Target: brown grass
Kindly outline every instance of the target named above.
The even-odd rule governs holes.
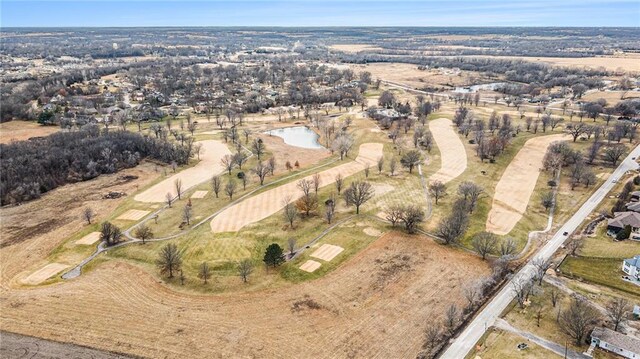
[[[26,121],[20,121],[16,120],[3,123],[0,123],[0,143],[8,143],[12,141],[21,141],[26,140],[32,137],[38,137],[45,136],[57,132],[60,128],[57,126],[42,126],[34,122]]]
[[[112,175],[103,175],[89,181],[66,185],[44,194],[42,198],[16,206],[7,206],[0,209],[0,216],[2,220],[2,234],[0,238],[0,271],[1,287],[5,288],[22,271],[22,278],[48,263],[44,260],[54,249],[73,234],[88,227],[82,218],[82,212],[85,206],[91,207],[97,215],[92,222],[96,223],[110,216],[117,207],[122,204],[126,197],[115,199],[102,199],[102,195],[110,191],[124,192],[130,194],[136,191],[138,187],[146,185],[159,175],[153,171],[154,164],[143,163],[139,167],[124,170]],[[139,176],[134,180],[123,180],[123,176]],[[82,238],[87,232],[77,238]]]
[[[308,358],[353,357],[414,357],[419,350],[424,329],[429,322],[440,320],[445,308],[452,302],[463,304],[462,287],[477,277],[488,273],[487,265],[475,256],[436,244],[428,238],[391,233],[382,237],[336,270],[318,280],[250,293],[207,296],[180,294],[155,281],[146,271],[128,263],[113,261],[70,282],[27,290],[3,291],[0,295],[0,318],[3,329],[50,339],[56,339],[103,349],[117,348],[123,352],[149,357],[252,357],[263,358],[285,356]]]

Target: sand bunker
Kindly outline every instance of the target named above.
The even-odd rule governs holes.
[[[342,247],[329,244],[323,244],[322,246],[309,256],[316,258],[326,261],[330,261],[334,258],[344,250]]]
[[[117,219],[122,220],[132,220],[136,221],[141,219],[145,216],[151,212],[149,211],[131,209],[133,210],[129,210],[118,217],[117,218]]]
[[[50,263],[37,271],[33,273],[26,278],[21,282],[32,285],[36,285],[41,283],[60,272],[65,269],[69,267],[69,265],[58,263]]]
[[[208,191],[195,191],[191,196],[190,198],[195,199],[201,199],[205,197],[207,195]]]
[[[449,120],[445,118],[440,118],[429,122],[429,128],[437,145],[440,152],[441,160],[441,168],[434,174],[430,177],[430,181],[439,181],[446,183],[454,179],[463,173],[467,167],[467,157],[463,143],[453,127],[453,123]]]
[[[551,143],[563,139],[564,135],[558,134],[532,138],[526,142],[503,173],[496,187],[491,209],[486,222],[486,230],[499,235],[505,235],[510,232],[521,218],[525,212],[534,189],[542,166],[543,158],[547,148]]]
[[[225,170],[220,163],[221,158],[225,155],[231,153],[225,144],[216,140],[208,140],[196,142],[202,144],[202,152],[200,156],[201,160],[194,166],[184,170],[160,182],[134,197],[136,201],[145,202],[164,202],[166,198],[166,194],[170,193],[176,196],[176,192],[174,183],[176,179],[180,178],[182,182],[182,191],[187,191],[192,187],[208,180],[214,175],[221,173]]]
[[[95,243],[99,240],[100,240],[100,232],[91,232],[75,242],[76,244],[83,245],[91,245]]]
[[[371,236],[376,237],[380,236],[382,232],[372,227],[368,227],[363,230],[363,231],[365,234]]]
[[[249,198],[228,208],[223,211],[211,221],[211,228],[213,232],[221,232],[236,231],[246,225],[259,221],[276,213],[283,208],[283,199],[290,195],[293,202],[302,196],[302,192],[297,188],[297,181],[292,181]],[[366,164],[372,166],[376,163],[378,158],[382,155],[383,147],[382,143],[367,143],[360,146],[359,154],[355,161],[351,161],[318,173],[321,181],[321,187],[333,184],[337,174],[341,174],[345,178],[363,170]],[[304,178],[311,180],[314,174],[312,174]]]
[[[313,272],[318,269],[321,265],[319,262],[311,260],[307,260],[304,264],[299,267],[302,270],[308,272]]]

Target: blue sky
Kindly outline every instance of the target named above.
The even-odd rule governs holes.
[[[56,1],[0,0],[0,27],[131,26],[631,26],[640,27],[640,0],[513,0],[509,1],[487,0],[448,0],[408,0],[392,1],[384,0],[328,1],[308,0],[274,1],[215,0],[185,1],[153,0],[130,1],[120,0],[104,1],[96,0]]]

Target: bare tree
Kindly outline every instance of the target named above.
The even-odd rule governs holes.
[[[539,285],[542,285],[542,281],[547,271],[553,264],[553,262],[551,258],[544,259],[542,258],[537,258],[532,261],[532,263],[535,268],[536,272],[536,276]]]
[[[584,238],[581,236],[574,236],[566,243],[566,247],[570,255],[575,256],[577,255],[580,250],[584,247]]]
[[[253,272],[253,262],[249,259],[245,259],[241,261],[240,261],[237,266],[238,273],[244,283],[246,283],[248,280],[249,275]]]
[[[218,176],[213,176],[211,180],[212,189],[217,199],[218,197],[219,199],[219,190],[220,192],[222,182],[220,177]]]
[[[221,158],[221,164],[227,171],[230,176],[231,172],[235,166],[236,163],[233,155],[227,154]]]
[[[554,195],[552,191],[546,191],[548,192],[544,192],[541,196],[541,202],[544,208],[545,208],[548,212],[553,205],[554,201]]]
[[[549,294],[552,305],[555,308],[559,301],[562,295],[561,291],[556,287],[554,286],[552,286]]]
[[[200,156],[203,152],[203,147],[202,143],[195,143],[193,146],[193,154],[194,152],[197,156],[197,159],[200,160]]]
[[[366,164],[365,165],[364,171],[365,175],[365,178],[368,178],[370,173],[370,164],[368,163]]]
[[[395,172],[397,168],[397,159],[394,157],[392,157],[389,162],[389,167],[390,175],[393,176],[395,175]]]
[[[335,209],[336,201],[335,197],[332,193],[330,200],[329,198],[325,203],[325,217],[327,220],[328,224],[331,224],[335,213]]]
[[[382,156],[380,156],[377,161],[377,168],[380,175],[382,171],[384,166],[384,157]]]
[[[389,221],[392,225],[392,227],[395,227],[398,222],[400,222],[404,211],[404,207],[403,206],[398,204],[396,204],[389,206],[385,211],[386,217],[385,217],[387,221]]]
[[[321,178],[319,174],[317,173],[315,173],[312,177],[312,181],[315,193],[317,194],[320,186],[321,186]]]
[[[583,343],[583,340],[587,334],[592,328],[598,320],[598,314],[594,308],[585,300],[575,297],[574,297],[566,310],[561,312],[559,319],[560,326],[568,335],[575,339],[575,344],[580,347]]]
[[[463,289],[463,293],[465,298],[468,302],[468,308],[472,309],[480,297],[480,292],[479,287],[477,283],[468,283]]]
[[[447,194],[447,189],[446,185],[442,182],[438,180],[435,180],[428,185],[429,193],[433,196],[435,200],[435,204],[437,205],[439,199],[446,196]]]
[[[90,226],[92,219],[93,218],[95,217],[95,212],[89,207],[85,207],[85,208],[83,211],[83,215],[84,221],[85,219]]]
[[[409,173],[412,173],[412,171],[414,167],[419,165],[422,159],[421,153],[417,150],[410,150],[405,153],[402,157],[400,161],[403,167],[407,168],[409,169]]]
[[[294,222],[298,214],[298,211],[296,207],[292,202],[291,204],[291,196],[288,196],[283,199],[283,214],[290,226],[290,228],[293,228]]]
[[[176,178],[174,181],[174,187],[175,187],[178,199],[181,199],[182,189],[182,181],[180,178]]]
[[[510,256],[514,254],[516,251],[516,244],[513,238],[509,237],[505,237],[502,241],[499,248],[499,252],[502,257],[506,256]]]
[[[584,134],[587,129],[588,125],[584,123],[580,122],[581,123],[577,123],[566,126],[567,129],[570,134],[573,138],[573,142],[576,142],[577,138],[581,135]]]
[[[183,208],[182,216],[183,214],[183,221],[186,222],[187,225],[190,225],[190,221],[193,215],[192,206],[188,204]]]
[[[354,205],[356,208],[356,214],[359,214],[359,210],[361,205],[365,203],[373,197],[375,192],[373,188],[370,183],[362,181],[363,182],[357,181],[351,183],[350,187],[346,189],[343,195],[347,205]]]
[[[418,225],[424,221],[425,214],[419,206],[413,205],[405,205],[402,209],[400,219],[405,225],[405,230],[410,234],[414,234],[418,230]]]
[[[483,260],[485,260],[487,255],[493,253],[497,246],[498,240],[497,236],[492,233],[486,232],[483,231],[475,235],[472,241],[472,245],[475,250],[481,255]]]
[[[443,218],[438,224],[437,231],[438,236],[444,240],[446,244],[456,243],[459,239],[467,230],[469,220],[465,202],[464,199],[459,199],[454,203],[452,211],[449,216]]]
[[[311,180],[306,179],[302,179],[297,182],[297,187],[303,192],[303,196],[309,196],[311,193],[311,189],[313,185],[313,181]]]
[[[344,182],[343,176],[339,173],[338,173],[335,178],[335,186],[338,193],[340,196],[343,185],[343,180]]]
[[[134,236],[139,239],[142,240],[142,243],[145,244],[147,240],[153,238],[154,235],[152,231],[145,223],[141,224],[135,229]]]
[[[520,307],[520,308],[524,308],[526,302],[527,302],[530,295],[533,289],[533,281],[520,277],[513,280],[512,283],[512,288],[516,296],[517,301]]]
[[[466,202],[467,200],[469,213],[472,213],[480,197],[484,193],[484,189],[480,186],[472,182],[468,181],[464,181],[459,185],[458,189],[458,193],[462,195]]]
[[[266,177],[266,176],[270,171],[269,167],[262,162],[258,162],[252,171],[254,172],[259,179],[260,185],[262,186]]]
[[[608,147],[604,152],[604,158],[614,166],[616,166],[620,158],[621,158],[625,151],[625,147],[622,145],[616,145]]]
[[[631,304],[625,298],[618,297],[611,300],[606,306],[608,316],[612,323],[614,331],[619,331],[623,329],[628,320],[629,315],[631,311]]]
[[[460,318],[460,314],[458,309],[456,305],[452,303],[448,308],[445,314],[445,320],[444,322],[445,328],[450,336],[452,336],[457,328]]]
[[[159,269],[161,274],[168,274],[168,278],[172,278],[174,271],[179,271],[181,267],[182,263],[182,254],[174,243],[169,243],[162,248],[158,258],[156,264]]]
[[[294,238],[289,238],[287,244],[288,249],[290,258],[295,254],[296,246],[296,239]]]
[[[198,274],[198,278],[202,279],[205,285],[208,283],[208,280],[211,276],[211,270],[207,262],[203,262],[200,266]]]
[[[171,205],[173,201],[173,196],[170,192],[166,193],[165,200],[169,208],[171,208]]]
[[[233,198],[233,196],[236,191],[237,187],[237,186],[236,182],[232,179],[230,178],[227,183],[225,187],[225,192],[230,199],[231,201]]]
[[[252,143],[252,150],[256,155],[259,161],[261,160],[261,157],[264,153],[266,149],[265,144],[264,146],[263,140],[258,138],[259,139],[254,139]]]

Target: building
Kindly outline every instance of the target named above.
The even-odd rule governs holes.
[[[634,359],[640,358],[640,339],[611,330],[607,328],[598,327],[593,330],[591,337],[592,346],[605,350],[625,358]]]
[[[635,212],[640,213],[640,202],[631,202],[626,205],[627,210]]]
[[[633,314],[633,316],[635,320],[639,320],[640,318],[640,306],[638,305],[634,305]]]
[[[640,280],[640,255],[638,255],[633,258],[623,260],[622,270],[625,273],[629,276],[637,280]]]
[[[610,235],[615,235],[622,230],[628,225],[631,227],[631,234],[629,238],[635,240],[640,240],[640,213],[634,212],[614,212],[614,218],[608,220],[607,233]]]

